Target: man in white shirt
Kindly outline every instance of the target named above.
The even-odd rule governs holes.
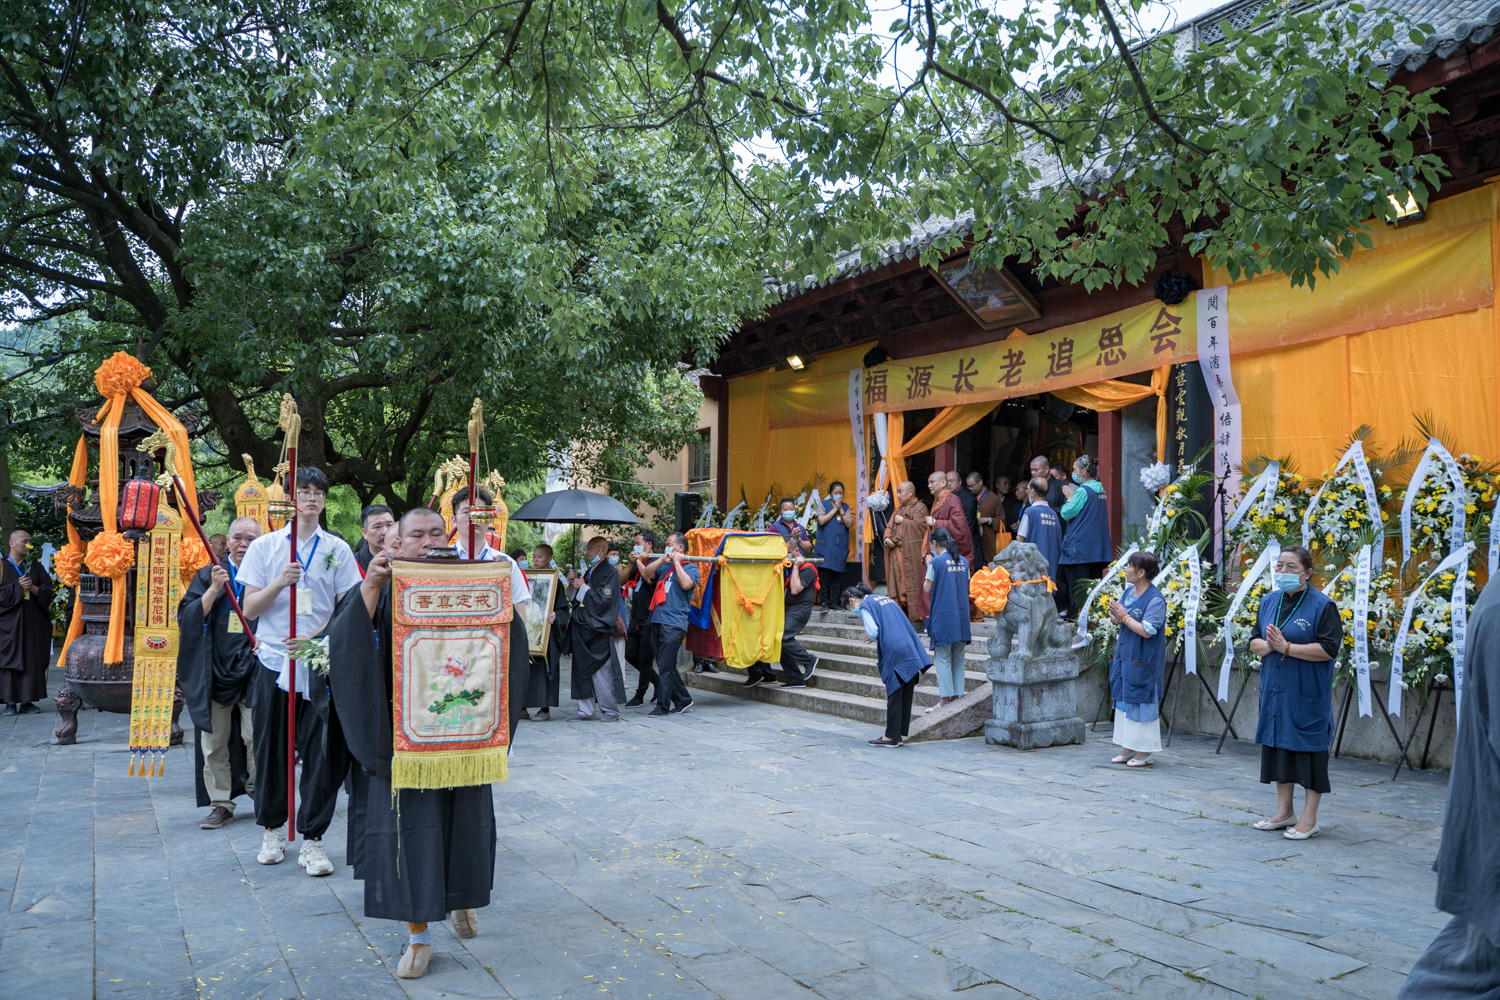
[[[361,575],[353,553],[345,541],[318,526],[326,503],[328,480],[319,468],[298,468],[295,489],[297,513],[294,523],[256,539],[247,550],[236,578],[244,586],[243,607],[247,618],[257,619],[258,657],[262,665],[253,703],[256,820],[265,830],[257,862],[270,865],[285,859],[281,828],[287,821],[287,715],[290,674],[286,643],[294,594],[296,601],[298,637],[317,635],[327,624],[340,596],[361,584]],[[320,841],[333,817],[337,794],[349,765],[348,752],[322,676],[312,676],[304,663],[297,663],[296,751],[302,764],[296,827],[304,838],[298,864],[313,876],[332,874],[334,868]],[[290,540],[293,527],[297,530],[297,560],[291,559]]]

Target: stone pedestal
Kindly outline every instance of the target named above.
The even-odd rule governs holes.
[[[1011,746],[1023,750],[1085,742],[1084,721],[1076,715],[1075,681],[1080,671],[1080,658],[1074,651],[1059,651],[1043,656],[1031,657],[1014,654],[1001,658],[991,658],[985,669],[993,687],[993,718],[984,724],[986,744]]]

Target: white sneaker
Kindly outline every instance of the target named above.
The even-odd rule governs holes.
[[[257,863],[264,865],[272,865],[281,863],[284,859],[284,843],[279,829],[265,829],[263,833],[262,844],[257,856]]]
[[[325,876],[333,873],[334,866],[326,854],[319,841],[304,840],[299,853],[299,865],[311,876]]]

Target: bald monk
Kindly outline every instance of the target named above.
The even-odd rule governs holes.
[[[905,480],[897,486],[895,497],[897,506],[884,531],[883,543],[885,547],[888,596],[899,603],[911,621],[920,628],[922,619],[917,603],[921,598],[925,571],[922,548],[926,533],[927,507],[917,498],[914,484]]]

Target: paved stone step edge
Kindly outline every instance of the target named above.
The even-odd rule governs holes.
[[[808,650],[818,657],[821,669],[825,668],[878,678],[878,666],[876,660],[872,658],[846,656],[813,649]],[[969,659],[965,665],[965,672],[985,677],[984,661]]]
[[[858,695],[883,702],[886,696],[883,681],[876,675],[857,674],[828,669],[822,663],[806,689],[786,689],[787,691],[812,690],[834,691]],[[936,703],[940,695],[934,675],[929,671],[923,674],[915,693],[915,703],[924,706]],[[988,682],[984,673],[970,671],[965,673],[965,691],[972,691]],[[747,672],[721,667],[721,676],[732,677],[742,691],[754,690],[743,685]],[[773,685],[780,686],[780,670]]]
[[[881,727],[885,724],[885,701],[840,692],[821,690],[814,688],[786,689],[777,684],[744,688],[742,676],[728,673],[710,674],[689,673],[685,677],[686,683],[691,687],[712,691],[735,697],[766,702],[792,708],[840,717]]]
[[[802,645],[811,651],[836,655],[842,658],[859,660],[868,659],[873,662],[875,658],[875,646],[856,639],[848,639],[809,634],[803,631],[798,638]],[[969,663],[978,664],[980,669],[989,658],[987,650],[987,641],[977,639],[968,646],[965,657]]]

